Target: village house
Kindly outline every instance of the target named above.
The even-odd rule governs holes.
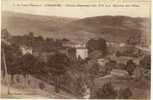
[[[29,47],[24,45],[19,47],[21,48],[20,49],[23,55],[28,54],[32,54],[32,48]]]
[[[87,49],[85,44],[80,44],[75,46],[76,50],[76,57],[78,58],[81,57],[79,58],[84,59],[88,57],[88,49]]]
[[[67,41],[63,43],[63,47],[68,48],[67,51],[67,56],[73,59],[77,58],[77,60],[80,56],[81,59],[84,59],[88,57],[88,49],[87,49],[85,44],[72,42],[73,41]]]

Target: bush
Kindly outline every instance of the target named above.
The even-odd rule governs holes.
[[[146,55],[146,57],[145,55],[141,61],[140,60],[140,65],[142,68],[149,69],[150,71],[151,67],[151,56],[150,55]]]
[[[89,53],[93,52],[94,51],[99,50],[103,52],[103,55],[106,55],[107,51],[107,46],[106,41],[102,38],[98,38],[100,39],[90,39],[87,43],[87,47],[89,51]]]
[[[132,97],[132,90],[131,92],[130,88],[126,88],[124,89],[120,89],[118,93],[120,93],[118,95],[118,99],[128,99],[131,95]]]
[[[85,80],[81,77],[80,76],[77,80],[76,86],[77,84],[76,88],[77,86],[76,90],[77,88],[77,94],[81,97],[83,97],[85,90],[84,86],[85,84]]]
[[[103,69],[105,74],[111,74],[109,73],[113,70],[111,69],[115,69],[117,65],[117,62],[113,60],[110,60],[110,61],[106,63],[104,69]]]
[[[136,66],[136,64],[132,61],[134,60],[128,60],[126,66],[126,71],[130,74],[128,75],[132,75],[134,70],[135,70]]]
[[[119,63],[116,68],[118,69],[125,70],[126,70],[126,65],[123,63]]]
[[[109,82],[105,84],[100,88],[98,90],[96,93],[96,97],[94,98],[99,99],[112,99],[116,98],[117,94],[116,90],[113,88],[115,87],[113,87],[111,82]]]
[[[39,88],[43,90],[45,87],[46,86],[42,83],[39,83]]]
[[[117,57],[121,56],[121,53],[118,51],[117,50],[116,55]]]
[[[151,79],[151,71],[150,70],[146,70],[144,74],[145,74],[145,78],[149,80]]]

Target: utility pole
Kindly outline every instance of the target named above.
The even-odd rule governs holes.
[[[6,61],[5,56],[4,49],[2,49],[3,55],[4,67],[4,71],[7,83],[8,90],[7,91],[9,96],[10,92],[10,90],[9,87],[10,89],[9,78],[8,73],[6,65]]]

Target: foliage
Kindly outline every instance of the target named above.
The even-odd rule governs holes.
[[[131,95],[132,97],[132,90],[131,92],[130,88],[126,88],[124,89],[120,89],[118,93],[119,93],[118,96],[119,94],[118,98],[121,99],[128,99]]]
[[[133,45],[125,44],[127,45],[121,48],[119,48],[121,49],[117,51],[116,54],[117,57],[123,56],[136,57],[142,56],[141,55],[141,51],[138,49],[137,49],[135,45]]]
[[[94,39],[90,39],[87,43],[87,47],[90,53],[91,52],[92,52],[96,50],[101,50],[99,51],[103,52],[103,54],[106,54],[107,48],[106,41],[102,38],[96,40]]]
[[[33,56],[34,55],[28,54],[22,55],[21,50],[18,48],[20,47],[14,44],[10,44],[12,45],[5,45],[3,46],[5,54],[7,69],[8,67],[8,72],[11,74],[30,74],[28,73],[33,74],[37,74],[35,73],[39,71],[37,70],[41,70],[39,66],[43,67],[41,66],[43,66],[41,62]]]
[[[145,55],[147,56],[144,56],[142,60],[140,62],[140,66],[146,69],[151,69],[151,56],[149,55]]]
[[[41,60],[37,58],[34,58],[34,64],[32,68],[33,68],[32,73],[35,74],[40,75],[44,75],[44,74],[48,75],[47,71],[48,73],[48,67],[47,69],[46,63]]]
[[[56,51],[60,48],[62,48],[62,41],[69,41],[65,39],[62,40],[60,39],[53,40],[55,39],[49,38],[45,39],[41,36],[34,36],[35,33],[31,32],[30,31],[27,35],[19,36],[11,36],[11,40],[10,38],[9,42],[19,45],[23,45],[33,48],[33,51],[38,52],[49,52]]]
[[[134,34],[128,38],[127,43],[128,44],[133,45],[140,44],[140,39],[141,35],[138,33],[136,33]]]
[[[50,66],[50,71],[55,75],[65,74],[63,73],[67,70],[65,69],[68,68],[69,64],[69,60],[67,56],[65,54],[59,53],[58,53],[54,54],[54,55],[49,57],[47,65],[48,65],[49,68]]]
[[[65,54],[59,53],[58,52],[52,56],[49,57],[47,65],[49,68],[49,73],[50,71],[55,78],[54,83],[55,81],[55,92],[59,92],[59,89],[58,89],[60,86],[60,82],[59,84],[60,80],[61,79],[59,79],[61,75],[64,75],[66,71],[69,66],[69,59],[68,58]]]
[[[112,99],[116,98],[117,94],[116,90],[113,88],[115,87],[113,87],[111,82],[107,82],[109,83],[105,83],[101,88],[100,87],[96,93],[96,97],[94,98],[101,99]]]
[[[117,51],[116,54],[117,57],[121,56],[121,55],[120,51]]]
[[[95,75],[98,75],[99,71],[99,65],[96,63],[95,62],[89,70],[91,80],[92,79],[93,79],[97,76]],[[92,80],[92,81],[93,81],[94,80]]]
[[[149,80],[151,79],[151,70],[146,70],[144,74],[145,74],[145,78]]]
[[[45,87],[44,83],[39,83],[39,88],[43,90]]]
[[[1,32],[2,39],[4,39],[8,40],[10,38],[10,34],[7,29],[2,29]]]
[[[123,63],[118,63],[116,67],[117,69],[126,70],[126,65]]]
[[[33,73],[37,70],[34,68],[36,61],[37,61],[33,55],[30,54],[26,54],[22,56],[19,61],[19,65],[22,66],[22,73],[25,74],[35,74]]]
[[[102,51],[98,50],[95,50],[89,54],[89,57],[93,59],[99,59],[99,58],[103,57],[103,55]]]
[[[77,85],[76,83],[77,87],[76,85],[77,88],[76,88],[79,96],[83,97],[85,90],[84,86],[85,84],[85,79],[84,81],[83,77],[79,76],[81,77],[77,78]]]
[[[109,73],[113,70],[112,69],[116,68],[117,62],[113,60],[108,60],[110,61],[106,63],[104,69],[103,68],[103,72],[106,76],[106,74],[111,74]]]
[[[2,51],[2,56],[4,56],[5,53],[5,58],[6,64],[8,71],[8,73],[13,74],[18,73],[21,71],[19,70],[18,70],[20,66],[19,67],[18,62],[21,56],[21,51],[20,51],[18,46],[14,44],[10,45],[4,44],[2,44],[2,49],[1,53]],[[4,50],[4,54],[3,53]]]
[[[134,60],[128,60],[126,65],[126,69],[130,76],[131,75],[132,75],[135,68],[136,68],[136,64],[132,61]]]

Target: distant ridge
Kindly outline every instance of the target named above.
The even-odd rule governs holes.
[[[150,36],[150,23],[149,25],[150,19],[148,18],[135,17],[121,16],[99,16],[83,18],[79,19],[80,18],[71,18],[52,16],[44,16],[25,14],[21,13],[7,12],[2,12],[2,28],[3,28],[7,27],[8,31],[12,34],[15,35],[19,35],[28,34],[29,32],[33,32],[37,35],[41,35],[45,37],[62,38],[66,38],[78,41],[86,41],[91,38],[97,38],[102,37],[106,39],[107,41],[124,42],[130,37],[132,37],[136,34],[141,35],[148,37]]]

